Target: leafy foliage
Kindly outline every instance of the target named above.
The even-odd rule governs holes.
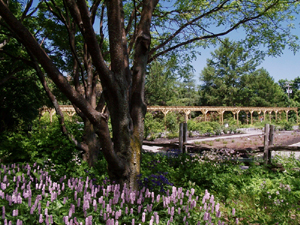
[[[77,163],[73,160],[77,157],[80,162],[80,153],[75,148],[74,144],[66,137],[61,134],[60,126],[57,120],[51,124],[47,122],[35,120],[31,131],[27,134],[22,131],[22,130],[14,132],[4,132],[0,137],[1,140],[0,145],[0,157],[5,163],[28,162],[35,162],[39,160],[43,163],[47,164],[52,168],[58,171],[59,170],[65,171],[71,169],[69,165]],[[80,126],[76,123],[66,122],[69,129],[79,141],[81,136]]]
[[[252,56],[242,47],[241,43],[231,42],[227,39],[225,39],[221,46],[211,54],[212,58],[207,60],[207,67],[204,68],[200,76],[200,79],[203,83],[199,91],[201,105],[222,106],[285,106],[284,94],[277,83],[275,83],[273,78],[269,75],[267,71],[263,69],[257,69],[260,60],[256,55]]]

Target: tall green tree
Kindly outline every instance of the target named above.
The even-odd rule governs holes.
[[[169,60],[165,59],[156,60],[152,62],[148,72],[145,77],[145,98],[146,104],[151,106],[156,105],[167,105],[169,101],[176,98],[175,92],[176,86],[175,87],[176,82],[179,78],[177,72],[177,61],[176,57],[171,57]]]
[[[145,97],[147,105],[189,105],[194,105],[197,103],[197,99],[198,95],[196,91],[195,81],[193,79],[194,75],[193,68],[188,60],[189,59],[179,59],[178,55],[174,55],[169,58],[157,60],[151,63],[149,71],[146,75],[145,82]]]
[[[284,94],[279,85],[274,82],[274,80],[264,68],[256,69],[262,59],[257,56],[252,56],[244,49],[240,43],[231,42],[226,38],[222,45],[211,54],[212,58],[207,60],[207,65],[203,70],[200,76],[200,80],[203,84],[200,90],[201,105],[230,106],[284,106]]]
[[[176,98],[171,101],[170,101],[169,105],[173,105],[192,106],[197,105],[199,101],[199,96],[197,90],[197,89],[194,78],[194,75],[191,70],[190,72],[186,74],[185,78],[184,78],[180,80],[176,83],[176,90],[175,94]]]
[[[243,103],[239,98],[239,93],[241,89],[241,77],[247,75],[252,74],[255,70],[258,64],[259,60],[253,57],[245,50],[241,44],[236,42],[231,42],[227,37],[221,44],[221,46],[213,52],[211,54],[211,58],[207,60],[207,66],[203,70],[200,75],[200,81],[204,83],[201,86],[200,94],[201,98],[201,105],[228,106],[240,105]]]
[[[240,89],[238,92],[237,101],[243,106],[253,106],[260,107],[258,106],[265,107],[271,106],[278,107],[286,107],[284,93],[278,84],[274,80],[266,70],[262,68],[256,70],[250,74],[243,75],[239,85]]]
[[[101,142],[102,150],[107,161],[110,178],[122,184],[126,182],[133,188],[137,189],[137,177],[140,173],[140,158],[143,139],[144,119],[146,108],[144,97],[146,69],[148,64],[162,56],[174,53],[189,53],[194,54],[195,47],[206,47],[215,43],[217,39],[235,30],[242,28],[245,33],[244,40],[253,49],[262,43],[266,46],[271,54],[277,54],[286,44],[296,49],[295,38],[290,32],[292,27],[286,26],[286,22],[293,19],[292,14],[299,6],[293,2],[288,2],[281,0],[253,1],[227,0],[217,1],[161,0],[127,0],[96,0],[87,2],[83,0],[59,0],[43,1],[38,7],[37,11],[41,10],[46,17],[64,26],[67,36],[55,31],[47,33],[53,35],[48,41],[47,36],[40,35],[39,29],[31,29],[26,22],[37,15],[32,10],[32,0],[27,3],[21,15],[12,10],[10,0],[6,1],[0,0],[0,23],[9,29],[9,36],[21,43],[28,53],[43,86],[56,109],[59,115],[59,107],[54,95],[49,90],[45,76],[49,77],[76,108],[78,114],[82,114],[90,125],[84,132],[90,132],[91,144]],[[65,48],[69,49],[72,55],[72,67],[71,71],[73,80],[66,80],[63,63],[57,62],[64,59],[65,55],[61,55],[58,61],[52,53],[56,50],[56,54],[65,52]],[[88,146],[86,150],[91,167],[97,160],[97,149],[90,151]],[[108,127],[108,112],[111,119],[113,139],[111,139]],[[97,97],[96,84],[100,82],[102,87],[101,96]],[[66,40],[70,40],[67,45],[59,45]],[[94,27],[100,28],[99,33],[94,31]],[[44,21],[35,20],[38,25]],[[78,40],[84,43],[78,47]],[[59,41],[53,42],[54,37]]]

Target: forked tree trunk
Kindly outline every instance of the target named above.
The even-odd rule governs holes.
[[[98,103],[97,108],[89,99],[90,95],[84,96],[72,87],[47,54],[24,25],[17,19],[11,13],[3,1],[0,0],[0,13],[3,19],[19,38],[19,40],[26,48],[30,49],[33,55],[56,85],[65,95],[80,111],[86,118],[85,125],[85,140],[88,147],[85,158],[91,166],[97,161],[97,159],[100,141],[104,156],[108,164],[108,171],[111,179],[122,185],[125,183],[135,190],[138,189],[137,175],[140,175],[140,166],[141,150],[143,138],[144,122],[143,120],[146,110],[144,102],[144,83],[146,68],[151,41],[150,30],[152,13],[159,0],[143,0],[141,16],[132,43],[135,49],[133,67],[131,72],[127,44],[127,35],[124,24],[124,14],[122,0],[114,0],[106,1],[107,7],[109,42],[109,49],[112,66],[108,67],[104,59],[96,36],[93,28],[89,10],[84,0],[66,0],[70,13],[76,22],[82,34],[93,62],[93,67],[97,72],[101,81],[104,96],[111,118],[113,133],[113,143],[109,131],[107,118]],[[87,89],[91,87],[93,79],[88,73]],[[98,137],[94,134],[97,133]]]

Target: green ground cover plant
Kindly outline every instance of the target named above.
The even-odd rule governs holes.
[[[36,224],[40,223],[53,224],[208,224],[248,224],[252,223],[267,224],[299,224],[300,220],[299,210],[300,186],[299,172],[300,162],[294,158],[286,158],[276,157],[273,163],[282,163],[285,168],[285,172],[274,172],[266,166],[251,164],[247,170],[240,169],[242,164],[231,160],[235,158],[229,150],[205,152],[201,155],[180,154],[176,151],[169,151],[166,155],[143,152],[142,171],[140,178],[140,192],[133,192],[126,186],[122,188],[107,178],[105,159],[100,161],[95,168],[88,169],[87,165],[83,162],[70,172],[55,171],[39,163],[30,164],[26,163],[1,164],[0,173],[0,185],[1,223],[7,225],[11,220],[13,224]]]

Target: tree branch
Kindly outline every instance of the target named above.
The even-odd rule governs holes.
[[[143,118],[146,112],[146,106],[144,102],[144,96],[145,76],[146,68],[149,54],[151,39],[150,28],[151,24],[152,14],[159,0],[144,0],[143,3],[143,7],[140,21],[138,26],[137,35],[135,46],[133,67],[132,71],[133,75],[132,82],[132,91],[130,100],[131,102],[130,112],[133,123],[134,132],[142,145],[143,137],[143,130],[140,130],[141,126],[143,122]]]
[[[0,0],[0,16],[5,20],[8,25],[14,32],[18,37],[20,41],[26,48],[31,50],[31,52],[44,69],[49,77],[50,77],[60,90],[72,103],[81,110],[81,111],[97,129],[97,133],[100,139],[104,140],[102,146],[103,151],[106,159],[109,165],[114,168],[118,171],[124,171],[125,166],[123,162],[120,162],[120,159],[114,150],[109,131],[107,123],[106,118],[103,114],[97,111],[75,90],[70,85],[64,76],[59,72],[57,68],[49,57],[46,53],[37,42],[29,31],[24,27],[22,23],[16,19],[2,0]],[[100,62],[100,66],[104,69],[107,70],[106,66],[101,65],[101,63],[105,62]]]
[[[23,13],[22,14],[21,18],[19,19],[22,21],[25,19],[26,15],[28,12],[31,6],[32,6],[33,0],[29,0],[29,1],[26,5],[26,7]]]
[[[94,109],[91,106],[88,102],[86,102],[84,98],[72,88],[66,79],[59,71],[52,61],[46,53],[41,47],[32,35],[24,26],[21,22],[17,20],[7,7],[3,1],[4,0],[0,0],[0,14],[2,17],[17,36],[20,41],[26,48],[30,49],[32,53],[38,61],[43,67],[47,73],[58,87],[70,100],[72,102],[86,115],[87,115],[90,121],[95,124],[98,124],[100,119],[102,115]]]
[[[52,13],[55,16],[64,24],[68,33],[70,47],[72,56],[74,59],[74,68],[73,66],[74,79],[75,87],[78,92],[81,93],[79,82],[79,74],[77,69],[80,68],[83,86],[85,90],[85,93],[87,93],[86,88],[87,87],[86,82],[84,76],[84,72],[76,50],[75,39],[75,27],[73,27],[68,14],[68,7],[66,7],[66,3],[64,0],[64,4],[66,9],[66,18],[64,17],[59,8],[53,0],[51,0],[51,1],[58,12],[60,14],[55,13],[51,7],[46,1],[48,8]]]
[[[103,25],[104,15],[105,6],[105,2],[104,1],[101,8],[100,23],[100,43],[99,45],[101,50],[102,48],[102,47],[104,39]]]
[[[126,40],[123,40],[124,36],[123,32],[124,26],[124,18],[122,6],[122,1],[120,0],[111,0],[107,2],[108,25],[109,39],[110,48],[111,62],[111,69],[113,73],[117,75],[116,78],[118,82],[118,85],[121,85],[124,77],[125,77],[124,71],[125,69],[124,60],[127,55],[127,53],[124,57],[124,48],[127,48],[127,44],[125,47]]]
[[[46,82],[44,74],[40,68],[39,65],[30,51],[30,50],[27,49],[27,50],[30,55],[34,65],[34,67],[41,82],[49,98],[53,105],[57,115],[58,115],[58,119],[60,124],[62,133],[71,141],[75,144],[76,148],[81,150],[85,152],[88,152],[88,146],[84,143],[82,143],[75,139],[75,137],[70,133],[68,131],[65,125],[65,122],[63,113],[60,108],[59,104],[55,96],[51,91]]]
[[[91,17],[91,23],[94,24],[96,14],[98,7],[102,0],[95,0],[93,3],[93,4],[90,9]]]
[[[162,43],[155,47],[156,48],[151,49],[150,54],[151,55],[159,49],[163,47],[173,39],[179,34],[183,31],[183,29],[190,25],[191,25],[195,22],[198,21],[206,16],[207,16],[220,10],[224,8],[223,7],[226,3],[230,1],[231,0],[227,0],[225,1],[214,8],[203,14],[197,17],[181,26],[178,30],[171,35]]]
[[[114,81],[112,73],[109,70],[104,61],[94,30],[89,17],[89,13],[87,9],[86,3],[82,0],[78,0],[78,7],[76,4],[74,0],[66,0],[67,3],[71,13],[83,35],[89,49],[89,53],[91,54],[93,61],[93,63],[97,70],[99,74],[100,78],[104,85],[105,86],[109,88],[114,89]]]
[[[266,8],[264,11],[255,16],[247,18],[245,18],[241,20],[235,24],[229,29],[223,32],[222,32],[215,34],[207,35],[199,37],[194,38],[184,42],[182,42],[165,50],[158,53],[152,56],[148,61],[149,64],[151,62],[160,56],[175,49],[188,44],[196,41],[214,38],[218,37],[223,36],[238,28],[241,24],[244,24],[250,21],[257,19],[261,17],[268,11],[276,5],[276,3],[274,3]],[[152,50],[151,50],[152,53],[156,52]],[[155,49],[157,50],[158,48],[156,47]],[[164,44],[167,44],[165,41]]]

